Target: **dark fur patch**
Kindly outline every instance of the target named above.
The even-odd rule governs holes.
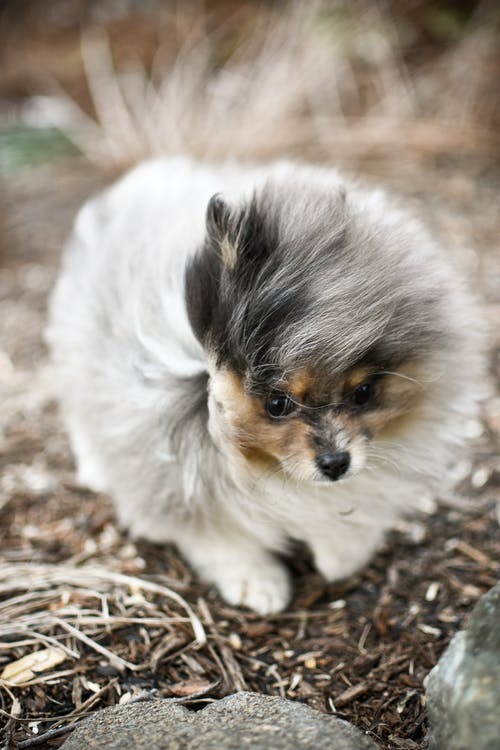
[[[257,303],[257,293],[283,270],[284,259],[277,222],[270,220],[259,207],[255,195],[246,206],[231,210],[217,194],[210,200],[207,211],[207,237],[204,245],[187,267],[185,281],[186,299],[189,318],[194,332],[201,342],[216,353],[220,364],[224,362],[243,372],[251,360],[255,365],[267,358],[277,328],[300,318],[305,312],[307,301],[300,291],[283,288],[265,296]],[[223,240],[232,243],[236,249],[236,262],[229,267],[224,264],[221,249]]]
[[[189,320],[194,333],[201,343],[206,344],[209,333],[213,333],[214,323],[216,322],[220,288],[222,264],[217,254],[213,252],[205,251],[198,253],[187,265],[185,276],[185,295]]]
[[[218,363],[248,376],[254,392],[265,392],[281,374],[314,365],[321,371],[337,375],[355,366],[368,366],[380,369],[394,369],[409,359],[425,358],[448,335],[447,324],[443,325],[442,290],[430,279],[427,288],[422,283],[422,268],[410,258],[404,245],[395,262],[388,262],[384,233],[364,224],[357,214],[349,216],[346,202],[323,188],[298,184],[284,186],[266,185],[245,204],[231,207],[218,196],[212,197],[207,209],[207,235],[203,246],[188,265],[185,279],[187,308],[193,331],[206,348],[215,355]]]

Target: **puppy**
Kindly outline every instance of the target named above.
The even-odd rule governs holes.
[[[363,189],[332,170],[280,162],[264,168],[214,167],[177,157],[144,163],[80,211],[52,300],[48,336],[57,372],[60,397],[82,484],[114,497],[119,522],[135,536],[158,542],[174,542],[202,579],[215,583],[226,601],[270,614],[285,607],[290,597],[289,576],[274,553],[285,551],[290,538],[309,544],[317,568],[328,581],[348,577],[367,563],[395,519],[417,507],[423,492],[442,478],[462,439],[465,421],[475,415],[481,370],[475,309],[456,276],[420,225],[380,191]]]

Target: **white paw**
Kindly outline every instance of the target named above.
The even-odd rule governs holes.
[[[360,530],[359,538],[344,538],[343,542],[338,539],[333,540],[317,539],[310,542],[311,547],[314,557],[316,567],[327,581],[335,581],[348,578],[367,565],[383,540],[383,531],[379,529],[375,534],[372,530],[369,535]]]
[[[102,477],[97,468],[90,466],[91,465],[79,461],[76,479],[78,485],[89,489],[94,492],[101,493],[106,493],[106,485]]]
[[[274,613],[283,610],[290,598],[290,583],[287,571],[283,566],[276,562],[267,562],[264,564],[258,564],[253,567],[234,566],[232,570],[228,571],[216,581],[221,594],[228,603],[237,606],[245,606],[263,615]]]
[[[348,578],[355,573],[359,569],[360,565],[354,565],[349,561],[341,561],[333,556],[328,558],[324,556],[320,558],[316,558],[315,563],[317,569],[326,580],[330,582],[336,581]]]
[[[323,550],[321,553],[316,553],[315,558],[315,564],[317,569],[326,580],[330,582],[336,581],[348,578],[357,572],[367,564],[371,556],[365,552],[361,553],[358,549],[357,554],[346,554],[342,559],[339,555],[332,552]]]

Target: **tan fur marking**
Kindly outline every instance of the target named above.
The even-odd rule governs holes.
[[[358,368],[350,372],[347,376],[344,385],[344,390],[351,391],[368,380],[373,374],[373,369],[365,368]]]
[[[300,419],[293,417],[287,419],[271,421],[265,412],[262,397],[245,394],[243,379],[234,372],[225,371],[217,373],[214,394],[224,409],[226,418],[230,421],[235,431],[235,439],[243,455],[250,461],[269,465],[293,456],[298,459],[314,462],[314,452],[308,441],[309,426]]]
[[[297,402],[302,403],[307,395],[315,390],[316,379],[314,373],[305,369],[293,374],[286,386],[286,390]]]
[[[226,234],[220,243],[220,252],[222,261],[224,265],[228,268],[232,270],[235,266],[237,258],[237,246],[231,242],[228,236]]]
[[[218,371],[212,378],[213,394],[223,412],[224,420],[229,427],[228,435],[247,461],[264,470],[273,471],[280,466],[296,476],[310,478],[315,472],[316,454],[310,439],[313,428],[302,418],[300,409],[287,418],[273,420],[266,414],[263,396],[252,396],[245,392],[244,379],[233,371]],[[365,436],[389,438],[403,428],[407,420],[413,419],[420,401],[426,392],[421,383],[417,366],[409,364],[393,375],[389,374],[375,381],[377,406],[366,410],[346,409],[336,413],[324,412],[330,427],[332,449],[335,449],[337,432],[346,449],[363,462],[359,438]],[[312,370],[304,370],[294,374],[279,386],[299,403],[328,404],[330,399],[342,398],[341,393],[350,394],[356,387],[370,378],[374,373],[369,368],[357,368],[346,376],[343,385],[339,381],[336,389],[333,383]]]
[[[333,394],[333,385],[330,379],[316,369],[313,368],[309,369],[304,369],[292,374],[290,378],[283,383],[283,391],[287,392],[299,404],[307,404],[317,406],[330,402]]]
[[[399,368],[399,374],[387,375],[383,380],[379,381],[381,408],[368,413],[363,416],[363,423],[373,436],[384,434],[388,431],[395,432],[409,419],[423,396],[425,391],[418,378],[419,372],[416,366],[408,365],[403,368]]]

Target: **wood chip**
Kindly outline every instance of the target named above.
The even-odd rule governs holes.
[[[198,679],[191,679],[177,683],[170,686],[170,690],[174,696],[184,697],[205,692],[210,688],[212,683],[208,680]]]
[[[363,694],[366,693],[369,688],[368,683],[364,682],[358,684],[351,687],[344,691],[334,699],[334,703],[337,708],[343,706],[347,705]]]
[[[483,552],[463,540],[457,540],[454,546],[455,549],[458,550],[479,564],[489,568],[492,570],[498,570],[500,563],[494,561]]]

